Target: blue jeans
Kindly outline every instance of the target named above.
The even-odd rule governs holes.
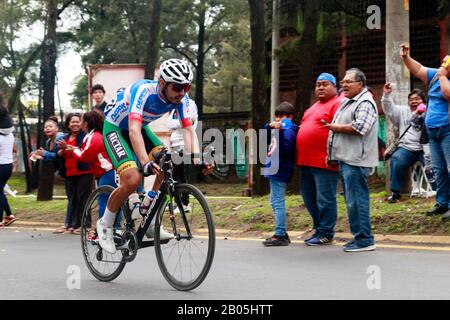
[[[287,231],[286,224],[286,212],[285,205],[286,183],[277,180],[269,179],[270,183],[270,203],[272,208],[274,212],[275,220],[275,236],[285,236]]]
[[[413,152],[401,147],[399,147],[394,153],[390,161],[391,170],[390,175],[391,191],[396,192],[400,192],[404,183],[405,175],[406,171],[416,162],[419,161],[424,165],[424,160],[423,151],[419,151]]]
[[[370,199],[368,185],[369,168],[353,166],[341,161],[339,163],[341,176],[343,180],[344,194],[349,220],[350,228],[356,244],[363,247],[375,244],[374,243],[374,238],[371,230],[370,215]]]
[[[115,180],[115,170],[110,170],[102,175],[98,180],[98,186],[109,185],[115,188],[117,188],[117,186]],[[107,203],[109,196],[106,194],[102,193],[98,198],[99,216],[100,219],[103,215],[106,208]]]
[[[450,203],[450,129],[450,125],[438,128],[426,128],[429,136],[429,143],[433,167],[435,173],[436,183],[436,201],[440,206],[449,207]]]
[[[300,192],[302,195],[304,203],[312,218],[313,222],[313,227],[316,231],[316,235],[322,237],[333,238],[335,233],[334,228],[336,224],[337,216],[337,203],[336,198],[339,173],[328,170],[310,167],[301,167],[300,172]]]
[[[0,164],[0,222],[4,221],[3,220],[3,212],[5,211],[7,216],[11,216],[11,210],[8,203],[6,196],[4,194],[4,188],[8,180],[11,176],[12,174],[13,164]]]

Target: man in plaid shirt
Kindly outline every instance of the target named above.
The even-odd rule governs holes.
[[[354,239],[344,246],[344,252],[350,252],[371,251],[375,249],[374,237],[371,231],[370,216],[370,201],[368,185],[368,178],[370,169],[378,165],[378,149],[377,145],[378,127],[378,116],[377,107],[372,95],[367,88],[367,81],[363,72],[358,69],[349,69],[341,83],[342,91],[345,98],[335,115],[331,124],[323,121],[324,126],[329,129],[328,148],[327,160],[330,166],[339,165],[339,172],[343,179],[344,193],[349,218],[350,228]]]

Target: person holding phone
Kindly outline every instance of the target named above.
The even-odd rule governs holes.
[[[381,100],[383,112],[398,129],[401,137],[399,146],[390,159],[390,182],[391,194],[387,200],[390,203],[398,202],[401,198],[401,190],[404,183],[406,172],[415,162],[420,161],[425,167],[426,172],[432,185],[434,181],[434,174],[431,166],[431,159],[428,144],[424,145],[420,144],[420,139],[423,128],[423,119],[421,115],[426,111],[426,100],[424,92],[419,89],[413,89],[408,96],[408,105],[396,105],[392,97],[393,87],[392,83],[386,83],[383,89],[383,95]]]
[[[428,106],[425,119],[425,125],[428,135],[432,161],[436,179],[436,203],[434,208],[427,212],[428,216],[442,215],[442,222],[450,221],[450,213],[449,209],[450,201],[450,172],[448,169],[450,166],[450,134],[449,111],[450,92],[449,69],[450,60],[448,55],[444,58],[441,66],[437,69],[424,66],[410,56],[410,49],[408,44],[401,44],[400,55],[405,65],[413,75],[428,85]]]

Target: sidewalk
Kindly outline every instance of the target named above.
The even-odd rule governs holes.
[[[446,236],[406,235],[387,235],[375,234],[375,242],[386,243],[411,244],[420,245],[433,245],[446,246],[450,247],[450,236]],[[241,232],[224,229],[216,229],[216,233],[217,237],[224,237],[232,240],[234,237],[243,238],[256,238],[260,240],[272,236],[272,233],[263,233],[258,236],[254,234],[248,235],[244,234]],[[290,238],[295,242],[302,243],[305,236],[309,234],[309,231],[303,231],[297,232],[293,231],[289,231]],[[353,238],[350,233],[336,233],[335,237],[337,241],[345,242]]]
[[[377,243],[413,244],[426,246],[433,245],[446,246],[450,247],[450,236],[405,235],[385,235],[375,234],[375,239]],[[257,233],[253,232],[249,233],[244,233],[240,231],[224,229],[216,229],[216,237],[226,239],[243,238],[255,240],[261,240],[271,236],[273,233]],[[17,220],[10,226],[5,228],[14,229],[33,229],[45,231],[52,231],[56,228],[61,226],[61,223],[55,223],[32,221],[23,221]],[[289,234],[294,243],[303,243],[303,240],[310,231],[290,231]],[[336,233],[335,240],[344,242],[352,238],[352,235],[348,233]]]

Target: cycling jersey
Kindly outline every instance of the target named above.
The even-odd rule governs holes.
[[[114,106],[110,109],[106,111],[106,121],[122,129],[128,130],[128,123],[129,117],[135,120],[142,121],[144,126],[160,118],[162,115],[175,109],[178,111],[183,128],[188,127],[192,125],[191,121],[184,116],[189,111],[189,98],[187,93],[179,104],[174,104],[166,102],[159,91],[158,82],[150,80],[139,80],[128,87],[124,90],[119,90]]]
[[[150,153],[153,148],[164,145],[151,130],[148,124],[158,119],[164,114],[173,110],[177,110],[182,128],[192,126],[191,120],[185,117],[189,112],[190,101],[188,96],[186,95],[179,104],[172,104],[164,100],[159,91],[158,82],[149,80],[139,80],[131,85],[127,88],[118,90],[116,101],[105,109],[105,115],[106,119],[103,131],[104,144],[108,154],[119,176],[124,172],[130,169],[138,167],[132,144],[129,135],[128,122],[130,118],[142,122],[142,129],[141,131],[147,153]]]

